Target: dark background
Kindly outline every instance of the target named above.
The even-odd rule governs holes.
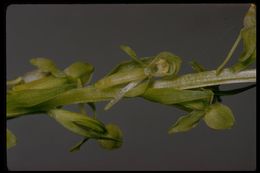
[[[47,57],[53,59],[60,68],[64,68],[75,61],[80,60],[88,62],[94,65],[96,69],[92,81],[97,81],[120,62],[130,58],[119,49],[120,44],[128,44],[136,51],[139,56],[151,56],[163,51],[170,51],[183,58],[183,65],[180,74],[193,72],[188,62],[195,59],[209,69],[215,69],[224,59],[235,40],[242,26],[243,18],[249,7],[249,4],[203,4],[139,5],[132,4],[110,5],[74,5],[12,5],[8,7],[6,15],[7,79],[10,80],[35,68],[28,63],[30,59],[36,57]],[[8,121],[8,128],[16,135],[18,142],[17,146],[7,151],[8,166],[10,170],[254,170],[256,166],[256,92],[255,88],[238,95],[223,98],[223,103],[231,107],[236,119],[235,125],[232,129],[223,131],[215,131],[210,129],[202,122],[190,132],[178,134],[172,136],[167,134],[168,127],[177,120],[184,112],[176,108],[149,102],[140,98],[129,99],[121,101],[106,113],[103,109],[106,103],[97,103],[99,119],[106,123],[114,122],[120,126],[124,134],[124,143],[121,149],[112,151],[102,150],[95,141],[88,141],[78,153],[70,153],[68,149],[82,138],[66,130],[45,114],[31,115]],[[242,48],[241,43],[229,65],[236,61]],[[245,84],[224,85],[221,89],[226,89],[244,86]],[[68,106],[71,110],[75,110],[74,106]]]

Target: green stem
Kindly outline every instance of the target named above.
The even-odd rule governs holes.
[[[220,75],[216,75],[216,70],[196,73],[192,73],[181,76],[175,79],[169,80],[158,80],[153,83],[151,87],[154,88],[173,88],[182,90],[187,89],[193,89],[202,87],[220,85],[224,84],[245,83],[256,82],[256,69],[246,70],[236,73],[233,72],[229,69],[224,69]],[[112,99],[117,92],[120,88],[111,89],[103,90],[99,90],[92,86],[87,87],[83,88],[72,89],[63,93],[52,99],[48,101],[33,107],[23,108],[13,108],[7,109],[7,119],[10,119],[18,117],[22,115],[29,114],[36,112],[43,112],[50,109],[60,106],[71,104],[106,101]],[[135,92],[136,87],[130,92]],[[131,97],[127,94],[126,92],[126,97]]]
[[[234,44],[229,52],[227,56],[221,65],[218,67],[216,71],[218,72],[215,74],[219,75],[223,69],[224,67],[231,58],[233,54],[241,39],[241,35],[240,32]]]
[[[246,70],[236,73],[232,72],[229,68],[227,68],[223,70],[223,71],[220,75],[216,75],[216,70],[208,71],[197,73],[193,73],[187,74],[177,78],[174,80],[161,80],[155,81],[155,82],[152,87],[155,88],[167,88],[186,89],[193,89],[203,87],[219,85],[228,84],[241,83],[256,82],[256,69]]]

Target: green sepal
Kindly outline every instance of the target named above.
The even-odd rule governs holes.
[[[168,131],[169,134],[172,134],[182,132],[186,132],[197,126],[202,117],[204,116],[205,112],[203,111],[198,111],[194,110],[186,115],[181,117],[172,125]]]
[[[120,49],[130,56],[133,60],[134,62],[140,65],[144,65],[142,61],[138,59],[136,54],[135,51],[128,46],[126,45],[122,45],[121,44]]]
[[[249,28],[257,26],[256,25],[256,6],[255,4],[251,4],[250,7],[245,16],[244,19],[243,23],[245,28]]]
[[[72,64],[64,70],[64,73],[70,77],[74,79],[78,79],[78,77],[81,81],[83,85],[84,85],[84,84],[89,82],[92,76],[93,71],[94,73],[94,68],[91,64],[82,62],[76,62]]]
[[[66,75],[61,71],[59,70],[53,61],[47,58],[43,58],[39,57],[40,58],[34,58],[30,60],[30,63],[38,68],[43,72],[50,72],[53,76],[58,77],[63,77]]]

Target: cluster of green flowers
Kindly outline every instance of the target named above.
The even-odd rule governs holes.
[[[93,84],[89,84],[95,68],[90,64],[85,62],[75,62],[63,70],[59,69],[52,60],[45,58],[35,58],[30,61],[37,69],[13,80],[7,82],[8,87],[7,96],[7,119],[12,119],[24,115],[43,112],[47,114],[68,130],[84,138],[69,151],[77,151],[84,143],[90,139],[96,140],[102,148],[111,150],[121,147],[123,140],[122,133],[119,127],[114,124],[104,124],[97,118],[96,113],[95,102],[105,101],[109,101],[105,108],[106,111],[123,98],[141,97],[147,100],[162,104],[174,106],[187,112],[187,114],[179,118],[168,130],[169,134],[188,131],[197,126],[202,119],[211,129],[219,130],[228,129],[234,126],[235,120],[234,115],[229,107],[221,103],[221,96],[236,94],[256,86],[254,85],[240,89],[225,91],[220,91],[219,85],[230,82],[256,82],[255,71],[242,71],[254,62],[256,58],[256,10],[254,5],[252,5],[244,18],[244,26],[239,34],[238,38],[225,60],[216,70],[208,71],[201,65],[195,62],[190,62],[195,73],[179,76],[178,73],[181,67],[181,58],[169,52],[160,52],[155,56],[138,58],[136,53],[128,46],[122,44],[121,49],[131,57],[130,61],[122,62],[108,74]],[[238,43],[242,39],[244,48],[237,63],[230,68],[222,69],[232,55]],[[7,149],[16,145],[16,137],[11,131],[7,129]],[[79,108],[79,112],[72,112],[64,109],[63,106],[70,104],[78,104]],[[93,116],[89,115],[84,108],[85,104],[89,105],[93,111]]]

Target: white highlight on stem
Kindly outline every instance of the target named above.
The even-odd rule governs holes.
[[[216,70],[202,72],[196,73],[192,73],[181,76],[173,80],[161,80],[155,81],[152,87],[155,88],[168,88],[172,87],[178,89],[190,89],[209,86],[219,85],[226,84],[243,83],[252,82],[256,82],[256,69],[248,70],[241,71],[236,73],[231,71],[230,69],[226,68],[218,75],[216,75]]]
[[[123,97],[125,94],[126,93],[133,88],[139,84],[144,80],[142,79],[143,80],[139,80],[132,82],[131,82],[128,84],[118,92],[114,98],[115,99],[113,99],[105,106],[105,110],[108,110],[109,109],[122,98],[123,98]]]

